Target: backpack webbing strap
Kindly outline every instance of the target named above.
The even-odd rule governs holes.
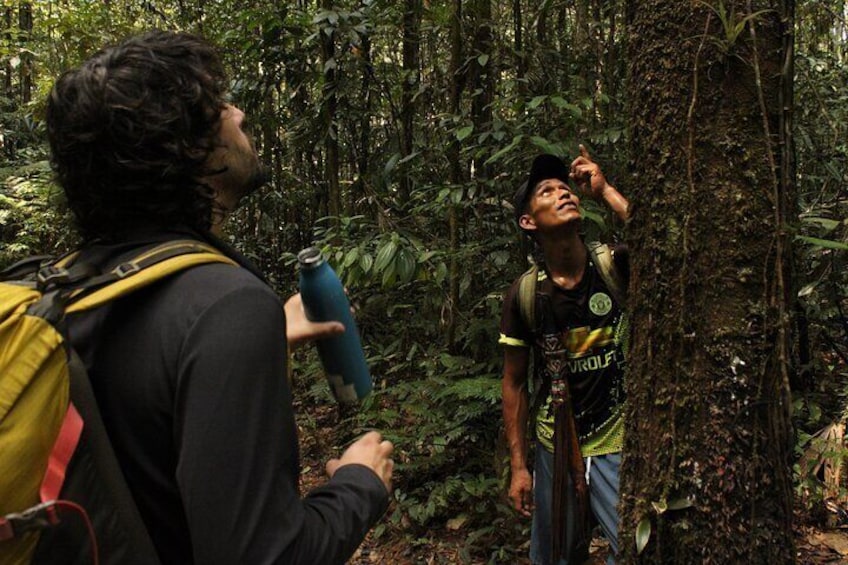
[[[614,263],[612,252],[609,246],[598,240],[586,242],[592,260],[605,283],[620,307],[625,307],[627,290],[623,281]],[[519,311],[524,322],[531,331],[535,331],[536,315],[535,317],[536,301],[535,297],[539,271],[538,266],[534,265],[520,277],[518,293],[518,301]]]
[[[57,500],[64,484],[68,465],[76,449],[84,427],[83,420],[72,401],[68,407],[57,437],[49,457],[47,469],[40,488],[40,497],[42,502]]]
[[[518,292],[518,303],[520,315],[526,326],[531,332],[535,332],[536,289],[539,270],[538,265],[534,265],[520,277]]]
[[[105,285],[81,297],[88,288],[81,289],[71,294],[70,300],[71,304],[65,310],[66,314],[77,312],[97,307],[123,295],[142,288],[167,276],[196,265],[215,262],[237,265],[233,260],[216,252],[190,252],[186,254],[182,253],[164,260],[149,258],[145,261],[136,261],[136,263],[123,263],[107,274],[116,276],[115,282],[110,283],[102,281],[98,282],[98,286]],[[149,267],[144,263],[150,263]]]
[[[626,304],[626,288],[615,266],[613,256],[609,246],[599,241],[591,241],[586,243],[593,260],[602,278],[618,304],[623,308]]]
[[[222,254],[215,248],[193,240],[178,240],[161,244],[117,265],[109,271],[102,273],[95,265],[86,261],[76,262],[80,252],[69,255],[37,271],[37,279],[40,291],[45,292],[55,289],[68,289],[73,297],[89,292],[109,283],[123,279],[159,262],[179,255],[197,253]]]

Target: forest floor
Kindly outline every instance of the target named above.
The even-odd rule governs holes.
[[[413,547],[406,538],[387,534],[376,540],[369,535],[350,561],[349,565],[421,565],[486,564],[487,560],[469,561],[460,556],[466,541],[466,534],[460,530],[456,531],[441,528],[432,531],[426,540],[417,539]],[[301,489],[303,493],[325,481],[324,464],[330,458],[340,453],[334,448],[334,438],[337,433],[338,413],[333,405],[308,406],[296,401],[297,418],[301,452]],[[798,511],[795,521],[795,539],[798,565],[848,565],[848,525],[830,528],[823,525],[823,521],[812,518],[808,513]],[[603,565],[609,549],[603,539],[598,538],[593,541],[590,551],[590,559],[583,565]],[[510,559],[509,565],[529,565],[529,559]],[[522,548],[529,546],[529,540]]]

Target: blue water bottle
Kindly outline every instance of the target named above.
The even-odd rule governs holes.
[[[340,321],[345,327],[345,333],[316,341],[318,352],[334,396],[339,403],[352,404],[368,395],[371,391],[373,386],[370,372],[363,353],[360,338],[347,296],[337,275],[325,260],[318,248],[310,247],[299,252],[297,257],[300,268],[300,277],[299,286],[306,315],[309,320],[318,322],[329,321]]]

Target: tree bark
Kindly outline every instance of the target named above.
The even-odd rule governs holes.
[[[357,214],[356,203],[360,200],[365,201],[368,185],[370,160],[371,126],[371,120],[373,116],[372,86],[373,70],[370,35],[363,33],[360,37],[362,78],[361,79],[361,90],[365,100],[363,111],[359,120],[359,140],[356,157],[356,163],[357,177],[351,189],[351,196],[350,215]]]
[[[325,149],[324,170],[324,180],[326,188],[327,208],[328,215],[334,218],[334,226],[338,227],[338,218],[341,213],[341,199],[339,177],[339,148],[336,116],[338,103],[337,92],[337,73],[335,63],[335,30],[326,26],[320,31],[322,57],[324,76],[323,98],[324,142]],[[333,0],[322,0],[322,8],[326,10],[333,10]]]
[[[731,17],[736,23],[753,14],[738,37],[727,34],[715,11],[703,3],[674,0],[631,0],[628,8],[630,153],[633,185],[627,189],[636,209],[628,235],[631,251],[630,305],[632,316],[626,435],[622,478],[620,543],[626,563],[793,563],[789,374],[788,243],[786,236],[787,187],[781,183],[780,106],[783,30],[779,0],[751,0],[736,5]],[[651,526],[648,546],[637,554],[636,534],[639,524]]]
[[[420,0],[406,0],[403,17],[402,74],[403,78],[401,100],[401,141],[400,145],[402,157],[408,157],[413,151],[414,118],[416,114],[416,106],[414,98],[420,83],[420,32],[422,4]],[[409,202],[409,197],[411,190],[411,180],[408,166],[402,166],[399,187],[399,206],[402,210]]]
[[[492,115],[492,101],[494,96],[493,87],[494,82],[491,70],[495,64],[493,56],[492,17],[492,9],[491,0],[475,0],[473,7],[473,14],[475,25],[473,48],[474,60],[470,63],[471,73],[471,87],[474,91],[472,102],[472,118],[477,133],[491,129]]]
[[[515,68],[519,98],[524,99],[527,95],[527,87],[525,78],[527,74],[527,57],[524,43],[522,9],[520,0],[513,0],[512,6],[514,46]]]
[[[10,58],[6,58],[4,65],[5,74],[4,75],[3,88],[4,96],[11,100],[13,96],[12,86],[13,82],[13,71]],[[3,39],[10,49],[11,48],[12,42],[11,31],[12,27],[13,15],[12,8],[8,6],[4,8],[4,27],[6,31],[3,32]]]
[[[459,296],[459,263],[458,259],[459,245],[459,211],[457,206],[450,201],[448,205],[448,220],[450,256],[448,277],[449,277],[447,322],[446,333],[448,349],[452,351],[456,340],[456,324]],[[451,80],[450,111],[453,116],[460,116],[462,94],[464,87],[464,75],[462,71],[462,60],[463,56],[462,41],[462,0],[454,0],[454,12],[451,19],[451,53],[449,66]],[[448,147],[447,153],[449,164],[449,176],[452,187],[459,187],[463,182],[463,168],[461,163],[460,146],[456,139],[452,138]]]
[[[33,84],[32,71],[33,69],[32,56],[28,51],[22,50],[20,57],[20,85],[21,101],[22,105],[26,105],[31,101]],[[33,26],[33,19],[32,4],[29,2],[24,2],[20,4],[19,13],[19,27],[21,35],[21,42],[24,47],[30,42]]]

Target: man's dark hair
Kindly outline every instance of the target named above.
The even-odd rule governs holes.
[[[138,227],[179,224],[202,230],[209,229],[212,220],[213,190],[200,179],[211,173],[206,166],[207,158],[216,146],[221,111],[225,104],[226,76],[220,59],[211,45],[201,38],[190,34],[156,31],[133,37],[97,53],[78,68],[64,73],[55,84],[49,96],[47,111],[47,128],[52,155],[51,162],[84,238],[109,237]]]

